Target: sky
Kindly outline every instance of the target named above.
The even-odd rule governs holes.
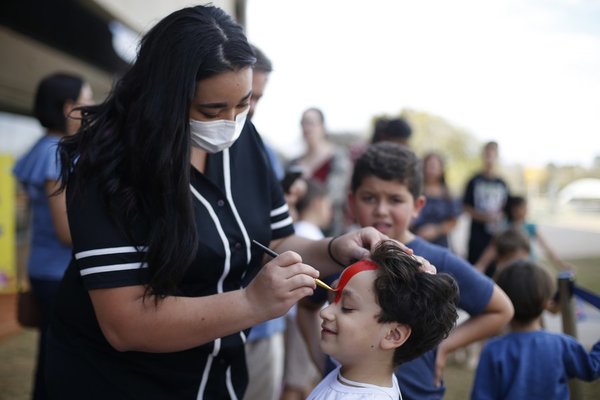
[[[274,71],[253,120],[259,131],[274,147],[288,157],[300,154],[303,148],[299,123],[301,114],[307,107],[316,106],[325,112],[327,129],[333,132],[355,132],[370,135],[373,115],[396,114],[406,108],[426,112],[443,118],[454,126],[464,129],[481,141],[498,140],[503,163],[542,167],[547,164],[590,166],[595,156],[600,156],[600,0],[418,0],[310,0],[294,1],[248,0],[246,32],[249,40],[263,50],[274,64]]]

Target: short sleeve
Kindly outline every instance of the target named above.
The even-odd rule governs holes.
[[[60,166],[58,148],[58,142],[56,142],[48,145],[47,157],[45,165],[45,171],[44,175],[45,180],[49,180],[58,181],[60,178],[61,167]]]
[[[447,266],[442,272],[446,272],[452,275],[456,279],[460,292],[459,307],[471,315],[478,315],[485,309],[491,298],[494,286],[494,282],[487,276],[479,272],[470,264],[463,259],[449,252],[447,254],[448,259]]]
[[[111,217],[95,182],[87,185],[82,191],[75,194],[68,192],[67,208],[73,245],[73,257],[86,289],[108,288],[146,284],[148,280],[148,268],[145,262],[146,248],[143,243],[134,243],[117,225]]]

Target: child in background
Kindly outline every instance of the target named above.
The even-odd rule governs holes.
[[[492,278],[505,267],[511,263],[518,260],[526,260],[530,258],[531,248],[529,239],[522,230],[514,227],[510,227],[494,237],[488,248],[484,253],[486,257],[482,262],[475,265],[477,269],[483,273],[488,273]],[[494,258],[486,258],[493,254]]]
[[[349,204],[355,218],[361,227],[370,226],[411,248],[415,255],[421,256],[436,266],[438,273],[449,273],[457,282],[459,289],[459,307],[471,317],[457,327],[437,348],[399,366],[395,372],[405,399],[442,399],[445,389],[442,378],[442,372],[448,355],[458,349],[496,334],[511,319],[513,311],[510,301],[503,292],[492,280],[479,273],[473,266],[444,247],[430,243],[410,232],[409,227],[413,218],[417,217],[426,200],[422,193],[422,172],[419,160],[413,152],[406,147],[387,142],[381,142],[370,146],[356,162],[351,182],[351,192],[349,196]]]
[[[312,361],[305,341],[300,333],[296,320],[297,308],[295,305],[286,315],[285,354],[285,364],[283,380],[283,389],[280,400],[304,400],[320,380],[322,374]],[[294,228],[297,235],[315,240],[324,238],[323,230],[331,224],[332,214],[332,204],[325,187],[321,182],[311,179],[297,178],[305,182],[305,192],[295,201],[296,218]]]
[[[316,240],[324,238],[323,230],[328,227],[331,222],[332,216],[332,202],[328,194],[326,187],[320,182],[309,178],[306,182],[306,191],[304,195],[299,198],[296,204],[297,219],[294,224],[295,231],[298,235]]]
[[[529,257],[531,261],[538,262],[537,245],[542,248],[546,257],[557,270],[575,270],[574,266],[561,260],[548,243],[535,224],[527,221],[527,212],[528,214],[527,200],[521,196],[509,196],[506,203],[505,210],[507,221],[506,229],[513,228],[522,232],[529,240],[530,244]],[[484,251],[480,258],[475,265],[480,269],[492,263],[496,257],[496,247],[492,242]],[[492,270],[485,272],[492,277],[493,266]]]
[[[527,221],[528,207],[526,198],[521,196],[509,196],[506,207],[506,214],[509,225],[520,229],[527,234],[531,243],[531,260],[537,262],[537,244],[543,249],[545,255],[558,270],[574,270],[573,266],[561,260],[538,229],[536,224]]]
[[[372,260],[361,260],[345,269],[340,278],[334,300],[320,313],[323,320],[320,345],[323,351],[341,364],[326,376],[310,395],[309,400],[328,399],[402,399],[394,371],[394,366],[412,359],[431,349],[447,336],[457,319],[456,304],[458,297],[458,289],[454,280],[448,274],[431,274],[421,270],[421,262],[416,258],[407,254],[392,241],[384,241],[373,251]]]
[[[575,339],[565,334],[548,332],[542,329],[541,320],[542,311],[549,305],[556,290],[553,278],[541,267],[529,261],[522,261],[511,264],[498,273],[497,284],[507,293],[515,308],[515,315],[510,324],[511,332],[504,336],[489,340],[485,345],[482,351],[471,395],[471,400],[498,399],[569,399],[568,379],[575,378],[590,381],[600,378],[600,342],[596,343],[589,354]]]

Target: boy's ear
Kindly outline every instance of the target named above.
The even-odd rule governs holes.
[[[426,198],[424,195],[420,195],[420,196],[416,198],[414,203],[413,218],[419,217],[418,216],[422,208],[425,206],[426,202]]]
[[[386,328],[387,332],[382,339],[382,348],[387,350],[388,349],[394,349],[399,347],[403,345],[410,336],[412,331],[410,326],[404,324],[396,323],[390,323]]]
[[[351,191],[349,191],[347,195],[347,203],[349,212],[351,217],[354,219],[356,218],[355,209],[354,199],[355,199],[354,193]]]

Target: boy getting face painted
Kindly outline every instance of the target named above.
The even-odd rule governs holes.
[[[455,304],[458,298],[458,291],[455,281],[448,275],[427,273],[417,258],[407,254],[393,241],[384,241],[372,253],[372,260],[362,260],[347,267],[343,272],[338,283],[334,301],[321,311],[322,327],[320,344],[322,351],[335,359],[341,365],[328,375],[313,391],[308,399],[335,398],[345,398],[352,394],[368,394],[376,399],[399,398],[400,392],[394,373],[394,367],[431,349],[447,336],[457,317]]]

